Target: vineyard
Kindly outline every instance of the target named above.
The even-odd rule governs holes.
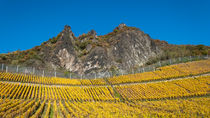
[[[201,74],[205,73],[209,73],[210,71],[210,60],[203,60],[201,61],[197,61],[193,62],[185,63],[174,65],[167,66],[158,68],[156,71],[151,72],[147,72],[136,74],[126,75],[115,77],[108,79],[110,83],[114,84],[127,83],[133,83],[138,82],[151,81],[158,80],[169,79],[173,78],[184,77]]]
[[[128,118],[151,117],[210,117],[210,97],[209,99],[210,91],[210,60],[202,60],[200,61],[196,61],[166,66],[158,68],[154,71],[135,74],[125,75],[109,78],[87,79],[72,79],[53,77],[43,77],[39,76],[4,72],[0,72],[0,118],[37,118],[41,117],[46,118],[78,118],[82,117],[93,118],[97,117],[102,118],[111,118],[124,117]]]

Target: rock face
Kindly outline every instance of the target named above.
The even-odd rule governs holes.
[[[132,29],[128,28],[125,24],[120,24],[119,27],[115,28],[119,31],[115,34],[114,34],[107,39],[106,39],[109,45],[108,47],[95,47],[85,59],[84,64],[83,70],[84,72],[88,72],[92,70],[104,69],[108,69],[113,68],[123,70],[128,70],[138,66],[140,66],[144,64],[148,61],[149,58],[154,57],[159,53],[160,53],[160,51],[153,41],[149,36],[149,35],[143,33],[143,32],[136,29]],[[123,30],[124,26],[126,28]]]
[[[75,37],[72,31],[70,26],[65,26],[63,31],[58,34],[57,36],[52,38],[45,42],[40,46],[38,46],[26,52],[23,51],[22,54],[29,54],[26,57],[39,57],[39,60],[36,58],[29,59],[25,58],[24,62],[27,66],[27,63],[36,64],[32,66],[43,67],[58,68],[62,68],[72,72],[81,73],[85,73],[85,74],[89,73],[105,71],[109,70],[119,70],[128,71],[133,68],[140,66],[144,64],[151,58],[157,56],[161,52],[156,45],[149,35],[138,29],[134,27],[129,27],[124,24],[120,24],[119,26],[115,28],[112,32],[106,35],[101,36],[97,36],[96,31],[92,30],[86,34],[82,34],[80,37]],[[32,55],[34,52],[36,55]]]
[[[75,37],[71,30],[70,26],[65,26],[64,30],[60,33],[60,37],[57,41],[53,49],[46,48],[44,52],[45,52],[45,63],[47,63],[53,67],[59,67],[64,68],[71,71],[81,73],[89,73],[97,71],[104,71],[112,69],[123,70],[128,70],[141,65],[145,64],[149,58],[154,57],[160,52],[158,48],[148,34],[144,34],[143,32],[136,28],[128,27],[124,24],[120,24],[119,26],[115,28],[113,32],[103,36],[97,36],[95,31],[93,29],[89,32],[78,37]]]
[[[47,64],[52,66],[53,67],[61,67],[72,71],[72,70],[76,72],[77,70],[79,73],[79,68],[82,67],[78,64],[80,64],[78,57],[77,57],[74,45],[75,45],[75,40],[76,38],[71,30],[71,27],[66,25],[64,29],[60,34],[60,36],[57,40],[53,47],[50,51],[45,51],[43,52],[48,52],[43,55],[46,56],[45,60],[44,60]],[[48,49],[50,48],[46,49],[44,50],[50,50]]]

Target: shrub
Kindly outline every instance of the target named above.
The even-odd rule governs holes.
[[[50,38],[50,42],[53,44],[54,44],[58,41],[57,40],[54,36],[51,40]]]
[[[12,60],[11,64],[14,65],[16,65],[20,62],[17,60]]]
[[[86,49],[84,49],[79,56],[80,57],[85,56],[83,55],[87,55],[87,53],[88,53]]]
[[[122,63],[122,59],[117,59],[116,62],[118,63]]]
[[[77,47],[79,47],[80,50],[84,50],[88,44],[91,44],[92,42],[93,41],[89,40],[81,42],[80,42],[78,39],[75,43]]]
[[[7,56],[5,55],[4,55],[0,58],[3,60],[7,60]]]

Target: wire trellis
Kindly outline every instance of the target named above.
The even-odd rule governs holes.
[[[31,74],[39,76],[48,77],[55,77],[68,78],[87,79],[106,78],[116,76],[131,74],[140,73],[144,72],[153,71],[160,67],[168,65],[181,63],[191,61],[204,59],[208,59],[209,58],[208,55],[204,55],[206,56],[196,56],[182,57],[170,59],[168,60],[160,61],[151,65],[146,66],[137,68],[138,69],[131,69],[131,71],[130,72],[122,70],[119,70],[114,72],[108,71],[100,72],[96,72],[85,74],[79,74],[71,72],[59,70],[40,69],[34,68],[36,67],[26,67],[18,65],[10,65],[2,63],[0,66],[1,66],[0,71],[14,73]]]

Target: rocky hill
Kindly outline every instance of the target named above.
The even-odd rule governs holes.
[[[83,34],[78,37],[75,37],[72,31],[70,26],[66,25],[63,30],[57,36],[52,38],[47,41],[42,43],[41,45],[25,51],[17,51],[7,54],[0,54],[0,63],[4,63],[17,64],[42,68],[58,68],[68,70],[72,72],[81,73],[87,73],[111,70],[113,71],[118,70],[130,71],[130,69],[138,67],[143,65],[147,63],[155,62],[155,60],[160,59],[168,58],[179,55],[169,54],[174,51],[177,46],[173,45],[170,45],[166,42],[157,40],[153,40],[150,36],[137,28],[133,27],[129,27],[124,24],[120,24],[119,26],[114,29],[111,33],[101,36],[97,36],[96,31],[92,30],[86,34]],[[178,47],[180,53],[181,52],[183,47]],[[204,46],[205,50],[210,48]]]

